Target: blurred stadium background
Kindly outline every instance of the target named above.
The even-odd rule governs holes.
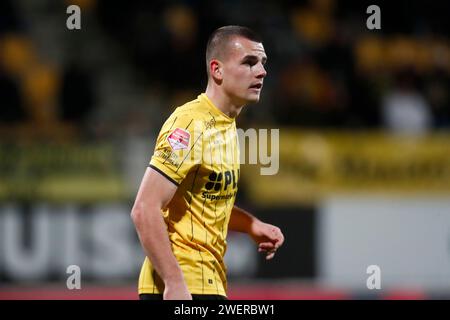
[[[230,233],[227,257],[231,299],[450,299],[450,102],[449,95],[450,51],[447,1],[235,1],[115,1],[97,0],[51,1],[1,0],[0,5],[0,299],[136,299],[136,283],[143,256],[129,214],[141,178],[150,157],[159,127],[176,105],[196,97],[205,87],[204,49],[208,35],[220,25],[239,24],[251,27],[261,34],[270,61],[261,103],[246,108],[237,121],[239,128],[280,128],[280,170],[276,176],[260,176],[258,166],[244,165],[237,203],[260,217],[283,228],[287,241],[275,260],[266,263],[246,236]],[[66,29],[67,5],[81,6],[82,30]],[[81,268],[82,290],[67,290],[67,266],[76,264]],[[372,3],[381,7],[381,30],[366,29],[367,8]],[[378,265],[381,270],[381,290],[369,290],[366,286],[368,265]]]

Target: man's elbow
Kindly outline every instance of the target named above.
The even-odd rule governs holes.
[[[141,225],[144,221],[155,218],[155,214],[160,212],[160,206],[156,205],[152,203],[148,203],[140,201],[135,203],[131,211],[131,218],[133,222],[136,226]]]
[[[136,202],[133,207],[130,215],[133,222],[136,226],[140,224],[145,213],[145,211],[143,203],[137,202]]]

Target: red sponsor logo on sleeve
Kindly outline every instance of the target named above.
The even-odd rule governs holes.
[[[169,143],[173,150],[176,150],[187,149],[189,145],[190,138],[190,134],[189,132],[185,130],[180,128],[176,128],[168,137],[167,139]]]

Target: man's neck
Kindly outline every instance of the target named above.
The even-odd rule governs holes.
[[[230,97],[226,96],[223,92],[219,90],[214,86],[208,85],[205,92],[206,95],[216,107],[226,115],[230,117],[230,118],[234,118],[238,116],[244,106],[245,105],[239,105],[233,102]]]

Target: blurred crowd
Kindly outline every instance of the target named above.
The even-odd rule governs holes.
[[[53,17],[60,22],[63,36],[53,40],[64,42],[64,59],[54,60],[40,43],[40,39],[51,41],[52,33],[44,30],[36,36],[35,28],[40,22],[23,13],[26,1],[2,0],[0,4],[0,130],[3,136],[18,128],[28,136],[35,137],[36,130],[67,137],[76,137],[88,133],[94,136],[126,128],[133,131],[133,118],[138,125],[160,125],[174,107],[197,96],[206,86],[205,46],[209,34],[219,26],[233,24],[247,25],[262,35],[268,58],[268,72],[261,102],[242,113],[238,123],[241,127],[256,126],[294,126],[299,128],[384,129],[395,133],[420,134],[450,127],[450,99],[449,95],[450,49],[447,18],[449,6],[446,2],[410,1],[381,2],[381,30],[369,30],[366,26],[368,1],[309,0],[299,1],[206,1],[196,0],[174,1],[126,1],[82,0],[58,2],[42,0],[40,17]],[[114,68],[126,65],[143,102],[137,106],[132,98],[123,100],[116,109],[116,117],[101,117],[111,111],[106,95],[115,93],[102,90],[104,78],[74,47],[83,43],[69,33],[89,34],[96,40],[114,44],[92,63],[110,54],[120,58],[114,60]],[[66,7],[71,4],[80,5],[82,14],[82,30],[70,31],[65,28]],[[104,131],[90,130],[98,124]],[[123,98],[135,94],[124,91]],[[120,73],[107,77],[120,78]],[[144,128],[149,132],[156,128]]]

